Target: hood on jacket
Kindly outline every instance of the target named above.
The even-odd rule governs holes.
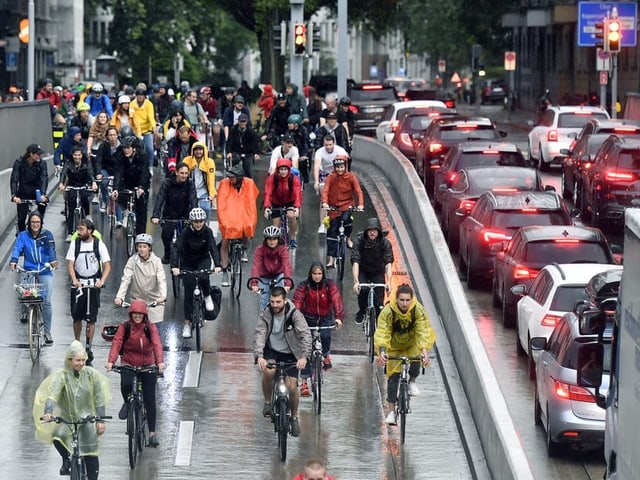
[[[389,302],[391,308],[399,316],[410,316],[411,310],[415,307],[417,303],[417,299],[414,294],[411,300],[408,309],[406,313],[401,312],[401,311],[397,304],[397,292],[395,292]]]
[[[141,300],[137,299],[132,301],[129,310],[128,314],[130,322],[133,322],[132,313],[140,313],[144,314],[143,321],[145,324],[148,320],[148,311],[146,303]]]
[[[264,95],[269,96],[273,96],[273,88],[271,84],[266,84],[263,91]]]
[[[79,127],[73,126],[69,129],[68,133],[68,137],[72,140],[74,136],[81,133],[81,129]]]
[[[308,271],[308,275],[307,277],[308,283],[310,287],[318,287],[326,281],[326,271],[324,263],[320,261],[316,260],[312,262],[312,263]],[[312,272],[318,268],[320,268],[322,272],[322,280],[319,282],[315,282],[312,277]]]
[[[71,359],[75,358],[79,354],[84,357],[85,361],[88,357],[86,351],[84,347],[81,342],[76,340],[72,341],[67,350],[65,355],[64,368],[71,371],[73,370],[71,364]]]
[[[198,141],[194,143],[191,148],[191,156],[193,156],[193,152],[195,148],[200,147],[204,149],[204,158],[209,158],[208,149],[205,143]]]
[[[276,170],[277,170],[281,167],[288,167],[290,171],[292,167],[290,159],[285,158],[281,158],[277,160],[276,165]]]
[[[292,89],[293,95],[296,95],[298,93],[299,87],[294,83],[289,83],[288,82],[287,87],[289,87]]]

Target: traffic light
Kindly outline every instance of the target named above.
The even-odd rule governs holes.
[[[280,25],[273,25],[273,44],[274,50],[279,51],[282,56],[286,55],[287,44],[286,40],[287,30],[287,22],[283,21]]]
[[[607,51],[614,53],[620,52],[621,40],[621,26],[620,21],[616,18],[608,20],[607,24],[607,31],[606,42],[608,47]]]
[[[306,50],[307,36],[307,30],[305,24],[295,24],[294,29],[294,51],[295,55],[304,55]]]
[[[596,22],[594,26],[595,30],[594,31],[596,40],[595,41],[595,48],[601,48],[605,49],[605,29],[606,19],[600,22]]]

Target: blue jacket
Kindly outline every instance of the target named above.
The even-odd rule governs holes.
[[[75,145],[84,146],[83,142],[77,143],[74,140],[74,136],[79,133],[81,133],[81,129],[78,127],[70,127],[67,133],[62,139],[59,144],[54,153],[54,164],[57,166],[61,165],[67,160],[71,158],[72,150]]]
[[[99,98],[93,95],[89,95],[85,98],[85,102],[90,106],[90,115],[93,117],[98,116],[96,115],[102,111],[105,111],[110,119],[113,117],[113,110],[111,102],[108,95],[103,93]]]
[[[234,105],[228,106],[223,113],[222,121],[223,119],[223,126],[233,127],[234,123]],[[242,108],[241,112],[245,114],[250,118],[250,111],[246,105]]]
[[[17,263],[20,256],[24,254],[24,269],[30,271],[44,269],[45,263],[51,263],[57,261],[54,238],[51,232],[45,229],[41,229],[39,237],[34,239],[31,231],[28,229],[19,233],[16,240],[11,256],[10,263]],[[52,275],[52,270],[46,270],[39,275]]]

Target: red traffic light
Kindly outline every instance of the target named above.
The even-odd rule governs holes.
[[[621,28],[620,21],[616,19],[610,19],[607,24],[607,36],[608,52],[619,52],[621,44]]]
[[[306,25],[302,24],[295,24],[294,29],[294,53],[297,55],[304,55],[306,48],[307,39],[306,38],[307,32]]]

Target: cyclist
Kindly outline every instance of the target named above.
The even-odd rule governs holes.
[[[145,148],[144,151],[146,154],[150,174],[152,175],[152,168],[154,164],[154,145],[155,137],[157,133],[156,128],[155,112],[153,103],[147,97],[147,91],[143,84],[135,89],[135,100],[130,105],[130,112],[135,116]]]
[[[334,268],[334,259],[336,255],[338,244],[337,240],[339,227],[342,219],[344,220],[345,234],[347,238],[347,247],[352,248],[353,244],[350,238],[352,230],[352,221],[350,208],[356,203],[357,211],[364,212],[364,196],[358,180],[354,173],[347,171],[347,161],[346,156],[337,155],[333,163],[335,169],[327,178],[321,197],[321,208],[328,209],[330,205],[338,210],[329,211],[330,223],[327,232],[327,253],[328,259],[327,268]]]
[[[84,148],[85,144],[80,128],[76,127],[70,127],[65,135],[60,141],[54,153],[53,158],[54,164],[57,170],[61,169],[65,162],[70,159],[72,152],[74,146],[79,146]]]
[[[264,197],[263,202],[265,209],[265,218],[272,218],[274,226],[279,227],[281,223],[282,209],[287,208],[292,208],[286,211],[289,224],[289,236],[290,240],[289,247],[293,248],[297,248],[296,232],[297,232],[297,221],[302,203],[301,183],[299,178],[291,172],[291,164],[288,159],[282,158],[276,162],[276,171],[267,178],[264,189]]]
[[[189,167],[185,162],[180,162],[175,171],[167,176],[161,185],[157,195],[151,220],[152,224],[159,224],[161,219],[174,220],[186,219],[192,209],[198,206],[195,187],[193,182],[189,177]],[[164,252],[161,263],[166,264],[170,263],[171,249],[171,245],[176,224],[172,222],[168,222],[162,225],[162,240],[164,247]]]
[[[245,98],[241,95],[236,95],[233,100],[233,104],[226,108],[223,113],[222,119],[225,137],[228,142],[229,138],[231,127],[238,124],[240,115],[245,114],[249,120],[250,115],[250,111],[245,105]],[[226,151],[229,151],[228,146]]]
[[[328,135],[334,136],[335,145],[342,147],[346,153],[349,146],[349,141],[348,134],[343,125],[339,124],[337,120],[337,114],[334,112],[328,112],[326,118],[327,122],[321,127],[319,127],[316,137],[316,149],[323,147],[323,139]]]
[[[124,126],[129,126],[135,134],[136,136],[141,137],[141,132],[136,117],[130,108],[130,96],[122,94],[118,98],[118,106],[110,122],[119,132]]]
[[[215,201],[217,193],[216,184],[216,169],[215,160],[209,157],[209,152],[207,147],[204,143],[197,141],[191,146],[191,155],[184,158],[183,162],[188,166],[191,178],[195,187],[199,207],[203,209],[207,214],[207,219],[211,218],[211,211],[215,206]]]
[[[188,90],[184,96],[183,109],[185,116],[197,134],[200,141],[204,141],[205,136],[203,133],[209,125],[209,121],[207,115],[207,113],[203,107],[198,101],[198,94],[196,90]]]
[[[395,296],[380,312],[374,338],[374,342],[378,352],[378,364],[386,367],[387,385],[387,399],[389,412],[386,418],[386,423],[390,425],[396,425],[396,414],[395,410],[401,369],[401,362],[396,360],[387,360],[387,356],[421,356],[423,366],[427,366],[430,362],[428,354],[435,342],[435,333],[431,327],[429,318],[424,307],[415,298],[413,289],[407,284],[402,284],[397,288]],[[420,363],[411,363],[409,371],[409,394],[414,397],[420,394],[415,381],[419,373]]]
[[[160,373],[166,368],[163,357],[163,348],[159,332],[155,324],[149,319],[147,306],[144,300],[136,299],[130,303],[128,325],[124,322],[119,325],[112,342],[105,367],[107,371],[111,371],[119,356],[122,364],[137,367],[157,366]],[[143,400],[147,414],[147,418],[149,433],[148,444],[152,447],[159,447],[159,442],[155,433],[156,425],[156,392],[157,374],[150,372],[140,374],[143,391]],[[124,402],[117,416],[122,420],[126,420],[129,406],[126,400],[132,391],[134,373],[128,370],[122,370],[120,389]]]
[[[287,133],[282,136],[281,144],[273,149],[271,153],[269,169],[269,175],[273,174],[276,170],[276,164],[279,159],[284,158],[290,160],[291,164],[293,168],[298,168],[299,160],[299,152],[298,147],[295,146],[295,142],[293,136]]]
[[[244,176],[251,179],[251,172],[252,162],[260,159],[259,150],[260,152],[260,141],[258,136],[249,124],[249,117],[246,113],[241,113],[238,118],[238,122],[227,130],[226,158],[229,164],[234,165],[241,160],[244,171]]]
[[[179,275],[181,270],[193,270],[210,269],[213,262],[214,270],[217,274],[221,270],[220,265],[219,254],[213,233],[206,223],[207,214],[202,208],[196,207],[190,211],[189,216],[191,223],[189,227],[184,229],[177,241],[176,248],[172,249],[170,262],[173,275]],[[193,275],[185,275],[184,280],[184,317],[183,338],[191,338],[191,319],[193,311],[193,293],[196,281]],[[214,310],[213,300],[210,294],[211,288],[209,275],[203,274],[199,276],[200,285],[205,302],[205,308],[208,312]]]
[[[336,478],[328,474],[325,466],[320,460],[312,459],[306,463],[304,472],[301,473],[295,476],[292,480],[336,480]]]
[[[104,86],[100,83],[97,82],[92,85],[90,94],[86,96],[84,102],[88,104],[90,108],[90,118],[93,119],[97,116],[100,111],[105,111],[110,119],[113,115],[113,110],[111,102],[108,96],[104,94]]]
[[[221,286],[229,286],[229,276],[228,272],[229,260],[228,250],[229,246],[229,240],[241,238],[245,248],[241,262],[248,262],[246,251],[250,239],[254,236],[257,223],[257,208],[256,201],[259,195],[259,191],[252,178],[243,178],[243,169],[237,165],[226,171],[226,178],[221,181],[218,187],[218,222],[222,239],[220,251],[223,274]]]
[[[88,140],[89,135],[90,125],[89,113],[90,107],[87,103],[83,102],[78,102],[76,109],[77,113],[70,122],[69,128],[76,127],[80,129],[81,133],[81,137],[84,141]]]
[[[391,267],[394,260],[392,245],[383,232],[377,218],[369,218],[364,231],[358,234],[351,252],[352,273],[354,281],[353,291],[358,295],[358,303],[359,309],[354,320],[357,325],[362,324],[368,301],[368,291],[360,289],[360,283],[385,283],[385,291],[390,292],[391,278],[392,274]],[[382,307],[384,298],[383,288],[375,288],[374,304],[377,312]]]
[[[43,151],[38,144],[29,144],[26,149],[26,153],[14,161],[10,181],[11,201],[16,203],[18,228],[20,232],[25,230],[26,226],[25,223],[29,207],[28,203],[23,203],[22,200],[37,199],[37,192],[40,191],[41,199],[37,208],[43,218],[49,200],[47,194],[48,182],[47,163],[41,160]]]
[[[282,277],[292,277],[292,270],[287,247],[282,244],[281,239],[281,232],[280,228],[273,225],[269,225],[263,230],[264,239],[263,243],[256,248],[250,276],[259,279],[251,284],[252,290],[257,293],[262,290],[260,301],[260,310],[265,309],[269,303],[269,290],[271,281],[275,280],[277,285],[283,283]],[[287,291],[292,287],[289,285],[284,285],[285,290]]]
[[[97,186],[94,171],[90,161],[86,156],[82,147],[76,145],[72,150],[71,161],[65,162],[60,177],[59,190],[65,194],[66,200],[66,214],[67,236],[66,241],[70,243],[73,231],[74,205],[79,194],[80,202],[85,215],[89,215],[91,211],[89,199],[91,194],[89,191],[81,191],[71,190],[65,192],[66,187],[81,187],[90,186],[93,191],[97,191]]]
[[[293,298],[293,303],[303,314],[309,326],[317,326],[324,327],[333,325],[334,321],[338,329],[342,326],[344,315],[344,309],[342,297],[336,283],[326,277],[326,271],[321,261],[314,261],[310,267],[307,279],[300,283],[295,290]],[[319,331],[322,343],[323,369],[332,369],[330,354],[332,331],[327,329]],[[301,386],[301,396],[309,396],[309,390],[307,379],[310,373],[310,365],[302,373],[303,382]]]
[[[119,287],[114,300],[114,305],[121,306],[126,296],[128,289],[132,305],[134,300],[141,300],[146,304],[153,302],[157,304],[148,314],[150,321],[155,324],[163,321],[164,313],[164,304],[167,294],[167,285],[165,273],[161,260],[153,251],[153,236],[144,233],[136,236],[135,241],[137,254],[130,257],[124,267]]]
[[[95,170],[96,178],[100,183],[100,190],[102,195],[103,205],[100,210],[104,213],[105,209],[104,207],[109,199],[107,198],[109,181],[108,177],[113,176],[115,180],[116,170],[116,154],[120,147],[120,142],[118,136],[118,130],[113,126],[108,126],[106,133],[106,141],[101,144],[96,156],[96,168]]]
[[[297,84],[292,83],[288,83],[285,88],[285,92],[288,104],[291,105],[291,114],[299,114],[304,119],[305,123],[309,122],[306,99],[303,94],[299,93],[299,89]]]
[[[351,153],[351,147],[354,133],[355,125],[356,124],[354,114],[351,108],[351,99],[346,96],[339,99],[339,106],[337,114],[338,116],[338,121],[345,129],[348,135],[349,143],[349,148],[346,149],[349,154]]]
[[[297,438],[300,434],[300,425],[297,417],[299,398],[297,383],[298,371],[306,367],[307,359],[311,353],[311,335],[303,315],[287,297],[287,291],[282,287],[274,287],[271,291],[269,297],[269,308],[262,309],[259,315],[254,334],[253,345],[254,356],[259,367],[262,372],[262,389],[264,397],[263,415],[270,417],[272,413],[271,396],[273,388],[275,369],[267,369],[268,361],[296,363],[295,367],[289,367],[286,371],[292,421],[291,426],[291,435]]]
[[[40,270],[44,268],[47,263],[54,269],[58,266],[54,237],[50,231],[43,228],[43,217],[38,211],[30,212],[27,223],[27,229],[17,236],[10,259],[9,269],[14,272],[20,256],[24,255],[24,268],[29,271]],[[53,274],[51,270],[46,270],[38,274],[38,282],[44,285],[45,293],[43,304],[43,314],[45,345],[53,345],[53,338],[51,334],[52,314],[51,298],[53,291]]]
[[[183,125],[177,127],[176,135],[167,142],[167,158],[165,175],[166,174],[175,170],[177,164],[182,161],[191,154],[192,147],[198,140],[197,134],[190,127],[188,123],[185,120]]]
[[[338,155],[343,156],[348,156],[346,150],[336,144],[335,137],[328,135],[322,139],[323,147],[316,150],[314,157],[313,173],[314,179],[314,188],[318,195],[322,196],[322,190],[325,184],[326,177],[333,171],[333,162]],[[326,211],[320,205],[320,225],[317,233],[322,234],[326,233],[326,229],[323,220],[326,215]]]
[[[173,109],[167,119],[164,123],[162,129],[164,142],[168,142],[176,136],[179,128],[183,126],[190,127],[189,121],[185,119],[185,115],[182,109]],[[194,143],[197,139],[194,136]]]
[[[70,298],[70,307],[73,324],[74,335],[76,340],[80,340],[82,329],[82,321],[86,319],[86,349],[88,357],[87,365],[91,365],[94,357],[91,347],[100,303],[100,290],[105,284],[111,272],[111,259],[107,248],[104,242],[94,237],[95,226],[90,219],[86,218],[80,221],[77,227],[78,238],[71,243],[66,254],[67,268],[71,281]]]
[[[288,129],[288,125],[287,121],[289,117],[293,112],[285,94],[283,93],[279,93],[276,98],[277,99],[275,107],[273,108],[269,117],[267,118],[265,126],[265,131],[261,138],[262,141],[269,140],[272,147],[275,147],[282,135],[286,133]]]
[[[288,130],[286,135],[290,135],[293,139],[299,153],[299,163],[298,167],[303,185],[309,181],[309,156],[311,153],[311,144],[310,144],[308,127],[303,124],[303,120],[301,114],[293,114],[288,117]]]
[[[70,421],[81,421],[84,417],[92,415],[104,417],[108,403],[111,397],[109,383],[105,375],[86,365],[87,353],[78,340],[72,342],[66,352],[63,368],[51,374],[41,383],[36,392],[32,411],[36,429],[36,438],[43,442],[52,443],[62,458],[61,476],[70,475],[70,453],[74,449],[71,445],[71,433],[68,426],[54,423],[41,423],[40,416],[46,422],[50,422],[54,414]],[[94,424],[84,424],[79,429],[79,446],[80,454],[84,459],[88,480],[97,480],[99,472],[99,437],[105,433],[105,422],[99,421]]]
[[[110,124],[106,112],[102,111],[97,114],[95,119],[90,128],[89,135],[86,145],[86,150],[93,164],[97,155],[97,151],[102,143],[106,140],[106,131]]]
[[[139,150],[139,140],[134,136],[127,136],[122,141],[122,147],[116,154],[116,174],[114,184],[114,195],[117,199],[121,209],[126,209],[128,205],[128,196],[124,195],[119,195],[119,190],[130,190],[135,191],[135,203],[134,203],[136,222],[136,234],[145,233],[147,218],[147,209],[148,193],[150,186],[150,174],[146,164],[146,160]],[[118,226],[122,227],[122,214],[120,209],[119,211]]]
[[[221,158],[222,153],[225,147],[225,140],[224,130],[222,129],[224,113],[229,106],[233,107],[233,101],[235,94],[235,89],[232,87],[227,87],[223,89],[223,94],[218,99],[218,103],[216,113],[216,121],[213,126],[213,131],[214,143],[216,146],[217,154],[217,158]]]

